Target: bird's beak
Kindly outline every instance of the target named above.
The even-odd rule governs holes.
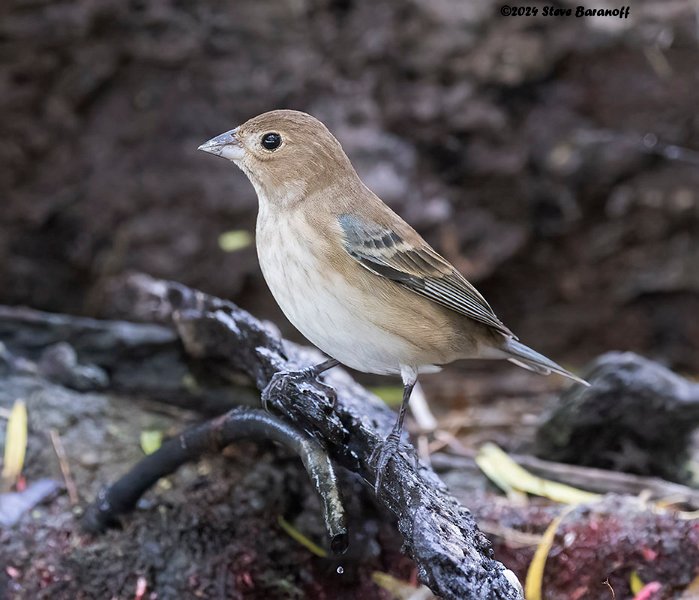
[[[234,161],[242,159],[244,155],[244,149],[241,144],[236,135],[238,129],[236,128],[219,135],[209,140],[197,148],[199,150],[219,156]]]

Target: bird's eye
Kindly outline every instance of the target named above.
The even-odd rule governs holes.
[[[271,132],[263,135],[261,142],[262,146],[266,149],[272,151],[276,149],[281,145],[282,139],[280,134]]]

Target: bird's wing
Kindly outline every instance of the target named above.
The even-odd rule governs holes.
[[[505,335],[514,337],[511,331],[500,321],[484,298],[450,263],[435,251],[416,233],[406,226],[406,230],[402,236],[393,227],[352,215],[344,214],[339,216],[338,220],[344,236],[343,245],[347,253],[362,266],[376,275],[387,278],[424,297],[456,312],[494,328]],[[412,238],[409,242],[404,238]]]

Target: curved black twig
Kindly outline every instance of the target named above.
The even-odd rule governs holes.
[[[118,517],[132,511],[141,496],[161,478],[172,473],[185,463],[196,460],[206,453],[217,452],[241,438],[270,439],[278,442],[296,452],[300,457],[323,503],[325,523],[333,552],[340,554],[347,550],[348,540],[345,512],[340,496],[334,470],[327,453],[317,441],[279,418],[258,409],[236,408],[221,416],[192,428],[167,441],[155,452],[145,457],[115,483],[102,489],[95,500],[87,508],[82,520],[82,526],[86,531],[96,533],[118,523]]]

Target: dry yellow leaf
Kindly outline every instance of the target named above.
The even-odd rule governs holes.
[[[3,463],[2,478],[6,484],[13,485],[17,481],[21,474],[25,459],[27,443],[27,432],[28,428],[27,419],[27,412],[25,402],[21,400],[17,400],[14,404],[8,420]]]
[[[432,600],[436,598],[429,589],[425,586],[416,587],[410,583],[394,577],[387,573],[379,571],[373,571],[372,576],[373,582],[390,593],[398,600]]]
[[[526,600],[542,600],[542,588],[544,571],[547,559],[555,538],[556,532],[562,521],[576,506],[570,506],[551,522],[544,533],[528,569],[525,584],[525,596]]]
[[[689,585],[683,592],[679,599],[680,600],[697,600],[699,597],[699,576],[697,576]]]
[[[636,595],[644,588],[645,585],[635,570],[630,574],[629,581],[630,589],[633,594]]]
[[[486,475],[490,479],[499,487],[508,494],[514,492],[524,492],[534,495],[548,498],[556,502],[568,504],[577,504],[597,501],[602,497],[598,494],[589,492],[564,484],[546,479],[533,475],[519,465],[495,444],[486,443],[481,448],[476,458],[476,463]]]

